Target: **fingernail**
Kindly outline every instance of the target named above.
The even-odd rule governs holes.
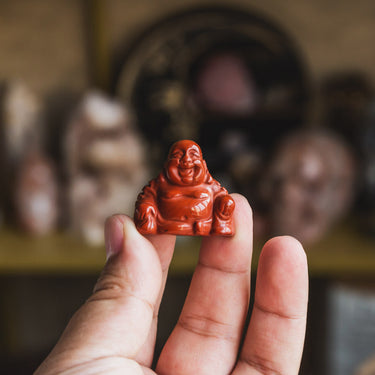
[[[132,242],[138,237],[140,236],[140,234],[136,228],[132,220],[126,220],[124,221],[123,230],[124,242],[126,243],[127,241]]]
[[[120,218],[116,216],[112,216],[107,219],[105,225],[105,239],[106,255],[107,261],[111,257],[117,254],[122,250],[124,243],[124,224]]]

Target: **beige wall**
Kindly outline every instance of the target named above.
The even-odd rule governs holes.
[[[84,44],[82,4],[81,0],[1,0],[0,8],[0,80],[20,78],[37,91],[44,92],[61,84],[75,88],[85,88],[88,84]],[[319,79],[323,74],[342,69],[359,69],[368,73],[375,83],[375,0],[369,0],[247,0],[232,0],[230,4],[236,4],[257,10],[274,19],[293,37],[301,48],[314,78]],[[102,4],[104,10],[110,49],[117,46],[125,39],[129,40],[150,23],[171,12],[199,4],[225,4],[225,1],[171,0],[104,0]]]
[[[368,72],[375,83],[375,0],[369,0],[232,0],[228,3],[256,10],[273,19],[287,31],[296,41],[301,48],[314,78],[318,79],[324,74],[341,69],[358,69]],[[124,37],[129,36],[147,26],[148,22],[152,22],[163,15],[196,4],[225,4],[225,1],[210,1],[186,0],[182,1],[164,0],[109,0],[107,4],[110,21],[109,26],[113,45],[117,45]]]
[[[0,81],[18,79],[25,81],[34,91],[43,93],[60,85],[65,85],[75,88],[82,88],[87,82],[85,55],[83,48],[82,17],[80,1],[74,0],[0,0]]]

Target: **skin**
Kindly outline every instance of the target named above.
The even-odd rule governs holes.
[[[113,216],[107,220],[105,229],[108,260],[92,295],[73,317],[55,348],[34,374],[39,375],[65,374],[141,374],[180,375],[184,374],[283,375],[298,375],[305,334],[308,287],[307,263],[305,253],[299,242],[291,237],[276,237],[267,242],[263,248],[259,262],[254,307],[249,326],[244,327],[250,294],[250,276],[252,248],[252,213],[246,199],[239,195],[233,194],[236,205],[234,213],[236,232],[234,237],[203,237],[199,259],[179,321],[163,349],[155,370],[150,370],[155,342],[158,312],[175,243],[175,237],[171,235],[143,236],[139,234],[130,218],[122,215]],[[240,340],[245,331],[246,335],[241,349]]]

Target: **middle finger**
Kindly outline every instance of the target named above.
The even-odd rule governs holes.
[[[233,194],[236,205],[234,216],[236,234],[232,237],[208,237],[203,240],[198,264],[194,273],[188,295],[180,317],[178,323],[167,342],[160,357],[157,367],[157,374],[229,374],[234,367],[237,356],[248,307],[250,291],[250,267],[252,251],[252,218],[250,206],[244,197]]]

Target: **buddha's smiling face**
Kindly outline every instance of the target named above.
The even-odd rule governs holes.
[[[206,164],[202,157],[202,153],[199,146],[194,142],[189,140],[177,141],[171,148],[165,168],[167,178],[172,184],[184,186],[190,186],[198,185],[204,182],[205,177],[207,170]]]

